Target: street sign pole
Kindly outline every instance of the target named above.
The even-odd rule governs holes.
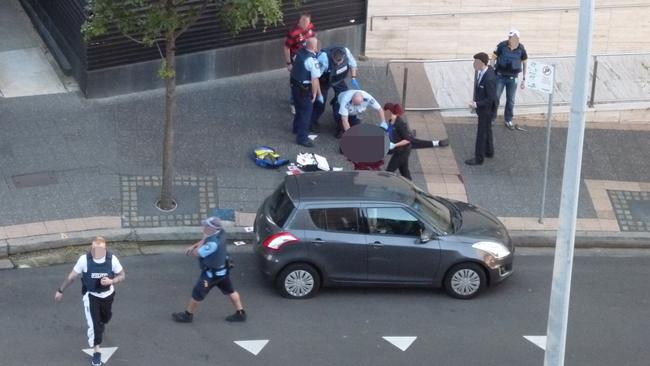
[[[589,61],[592,44],[591,39],[593,27],[594,0],[580,0],[580,9],[578,36],[570,120],[568,129],[559,218],[559,227],[557,235],[547,330],[547,339],[544,366],[564,366],[572,270],[574,251],[576,222],[583,146],[589,72]]]
[[[543,180],[541,202],[541,208],[539,220],[539,224],[543,224],[545,207],[546,190],[547,186],[548,172],[550,149],[551,123],[553,102],[553,98],[554,90],[552,89],[548,96],[548,104],[547,115],[546,128],[547,126],[546,135],[546,147]],[[552,66],[553,71],[552,74],[552,85],[554,88],[555,68],[555,63]]]

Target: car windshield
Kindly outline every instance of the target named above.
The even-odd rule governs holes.
[[[445,205],[428,194],[418,190],[412,207],[423,216],[429,218],[431,223],[439,233],[446,234],[454,232],[453,215],[451,208]]]

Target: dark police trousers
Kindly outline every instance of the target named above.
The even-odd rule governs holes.
[[[292,82],[291,90],[294,104],[296,111],[293,122],[293,132],[297,134],[297,143],[302,143],[308,141],[308,137],[309,127],[313,110],[311,84],[300,85],[296,82]]]
[[[338,83],[331,85],[327,82],[325,83],[321,82],[321,92],[323,96],[323,103],[316,102],[315,101],[311,119],[311,124],[315,125],[319,123],[319,119],[324,112],[327,104],[328,94],[330,87],[334,90],[334,100],[338,100],[339,94],[349,89],[344,79]],[[336,123],[336,133],[340,129],[339,125],[340,124]],[[333,110],[337,104],[332,103]]]

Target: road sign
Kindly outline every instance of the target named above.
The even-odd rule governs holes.
[[[527,62],[526,81],[526,87],[530,89],[537,90],[549,94],[553,94],[554,66],[531,60]]]

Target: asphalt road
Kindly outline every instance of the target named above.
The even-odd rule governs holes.
[[[204,303],[193,324],[175,324],[169,314],[183,309],[198,271],[196,262],[179,254],[164,254],[121,258],[128,275],[126,281],[119,285],[112,322],[108,326],[104,345],[119,347],[107,365],[329,365],[543,365],[543,351],[523,338],[524,335],[541,335],[545,334],[553,258],[548,252],[533,251],[516,258],[516,274],[506,282],[469,301],[453,300],[439,290],[409,289],[325,289],[311,300],[285,300],[258,274],[252,253],[234,253],[237,265],[233,273],[234,283],[242,295],[250,320],[242,324],[229,324],[222,319],[232,311],[227,299],[215,290]],[[566,365],[642,365],[649,360],[650,299],[647,280],[650,276],[650,253],[634,252],[615,256],[581,253],[575,260],[566,360]],[[89,358],[80,349],[87,348],[78,281],[67,290],[62,303],[53,303],[54,292],[73,264],[0,272],[0,365],[89,365]],[[247,340],[270,340],[256,357],[233,342]],[[417,338],[405,352],[384,340],[383,336],[412,336]]]

